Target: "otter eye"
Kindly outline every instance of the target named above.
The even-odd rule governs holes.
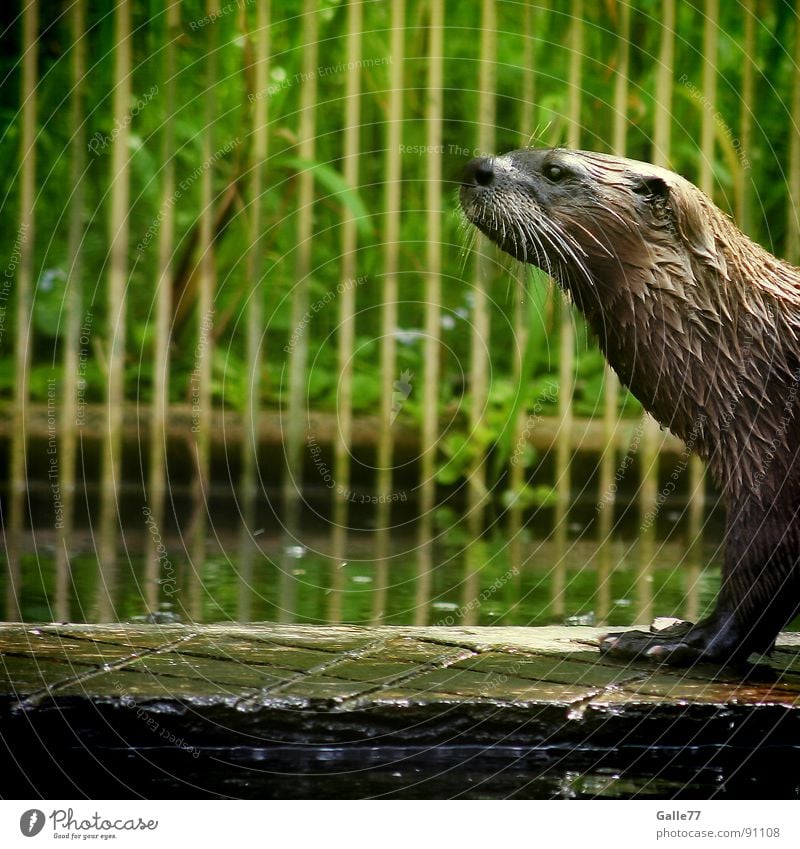
[[[560,182],[568,176],[568,171],[563,167],[554,163],[550,163],[543,168],[543,173],[546,178],[552,182]]]

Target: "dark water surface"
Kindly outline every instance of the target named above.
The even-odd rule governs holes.
[[[140,532],[127,535],[115,564],[99,564],[90,535],[76,536],[68,573],[59,575],[51,533],[38,533],[21,558],[21,576],[13,592],[6,568],[2,570],[8,618],[29,621],[197,621],[202,623],[276,621],[308,624],[487,625],[604,624],[629,625],[657,615],[696,618],[712,604],[719,582],[720,551],[717,542],[709,541],[691,557],[681,540],[660,541],[648,552],[634,539],[615,539],[601,546],[591,539],[570,539],[563,544],[525,534],[510,541],[498,532],[473,542],[462,530],[421,543],[413,533],[360,532],[339,540],[310,531],[303,534],[302,543],[268,531],[251,537],[220,533],[208,539],[201,563],[194,560],[180,536],[166,537],[160,559],[148,563],[147,540]]]

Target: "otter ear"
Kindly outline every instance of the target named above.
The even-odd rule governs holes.
[[[651,200],[655,200],[668,201],[670,192],[669,187],[663,178],[656,176],[642,176],[634,183],[633,190],[634,192]]]
[[[666,179],[660,176],[649,175],[641,177],[634,187],[635,192],[644,196],[659,215],[669,215],[678,233],[688,247],[701,261],[718,269],[721,273],[725,274],[725,260],[716,247],[716,241],[711,223],[711,217],[704,202],[705,196],[684,181]]]

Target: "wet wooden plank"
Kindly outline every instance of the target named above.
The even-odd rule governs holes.
[[[95,667],[90,664],[77,664],[69,660],[56,661],[45,658],[41,659],[4,654],[0,659],[0,686],[3,694],[13,694],[20,697],[57,684],[83,673],[91,672]]]
[[[603,740],[606,746],[634,731],[641,743],[662,720],[695,719],[706,736],[721,733],[722,726],[706,721],[722,708],[731,715],[748,717],[768,708],[781,718],[777,726],[800,731],[800,642],[794,634],[780,638],[779,647],[746,682],[739,672],[698,666],[685,671],[643,663],[617,663],[598,653],[595,642],[603,629],[495,627],[447,628],[259,625],[0,625],[0,719],[12,719],[22,712],[33,728],[55,708],[72,717],[88,740],[99,733],[98,705],[121,708],[101,721],[121,724],[120,734],[139,740],[142,722],[130,724],[130,707],[164,713],[172,734],[191,738],[193,746],[202,747],[209,738],[232,745],[280,730],[280,739],[322,740],[355,731],[365,740],[372,734],[419,733],[448,740],[518,736],[532,744],[552,737]],[[453,739],[448,722],[459,728]]]
[[[242,697],[256,692],[254,687],[243,687],[241,683],[231,684],[199,678],[176,676],[155,676],[127,669],[123,669],[75,679],[63,683],[48,699],[37,699],[33,705],[26,705],[26,715],[31,716],[38,710],[49,710],[54,705],[72,702],[76,699],[85,704],[110,703],[126,708],[149,704],[155,701],[168,705],[171,710],[182,711],[195,702],[201,703],[210,700],[233,703]]]
[[[295,674],[292,670],[231,658],[226,661],[192,656],[177,652],[165,654],[153,654],[132,660],[121,668],[121,671],[137,673],[161,681],[164,687],[169,687],[173,678],[188,679],[181,684],[191,689],[191,680],[204,685],[211,683],[224,686],[232,690],[261,688],[289,681]]]

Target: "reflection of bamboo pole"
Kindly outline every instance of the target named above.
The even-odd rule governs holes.
[[[575,357],[575,337],[572,310],[562,298],[560,305],[559,406],[560,425],[556,447],[556,501],[554,515],[555,560],[552,591],[552,615],[560,617],[565,613],[566,556],[568,537],[568,513],[571,495],[571,439]],[[570,43],[568,147],[579,148],[581,132],[581,105],[582,63],[584,44],[583,1],[575,0],[572,11],[572,27]]]
[[[789,154],[787,235],[786,244],[786,259],[790,262],[796,264],[800,261],[800,224],[798,220],[797,204],[800,197],[800,0],[795,1],[795,28],[791,112],[791,125]]]
[[[374,581],[371,594],[371,614],[370,625],[375,626],[382,624],[385,618],[388,594],[389,574],[389,565],[391,554],[391,540],[390,529],[384,525],[380,525],[375,532],[376,549],[377,553],[374,572]]]
[[[85,228],[85,198],[83,178],[86,167],[85,82],[87,51],[86,24],[86,0],[79,0],[71,9],[72,54],[71,58],[72,84],[70,121],[73,131],[70,147],[70,202],[68,243],[69,261],[66,293],[64,347],[59,472],[62,507],[62,520],[55,551],[56,571],[56,587],[55,620],[68,621],[70,617],[69,598],[71,579],[70,550],[74,517],[77,434],[76,427],[81,312],[83,297],[82,276],[83,272],[82,251]]]
[[[305,430],[303,411],[303,404],[308,356],[308,343],[306,317],[309,305],[309,281],[313,228],[314,181],[311,168],[303,168],[297,176],[297,239],[295,281],[292,298],[292,336],[294,343],[289,354],[288,375],[288,404],[286,446],[287,468],[285,472],[283,495],[285,522],[289,536],[296,537],[299,527]],[[297,152],[302,161],[313,162],[315,154],[315,108],[317,87],[318,23],[317,3],[313,0],[304,0],[303,9],[302,42],[303,46]]]
[[[36,170],[36,156],[35,139],[36,133],[39,0],[33,0],[23,7],[23,65],[21,91],[21,138],[20,155],[21,163],[19,225],[16,241],[19,256],[16,283],[17,292],[15,356],[14,409],[10,451],[10,492],[8,550],[9,570],[6,615],[11,622],[21,618],[19,599],[21,588],[21,552],[27,490],[26,404],[28,399],[28,379],[32,341],[31,295],[33,271],[35,227],[34,207]]]
[[[474,435],[480,432],[485,418],[489,389],[488,355],[490,336],[489,283],[493,266],[491,250],[485,238],[480,238],[472,284],[473,300],[470,371],[470,432]],[[496,93],[497,10],[495,0],[483,0],[482,7],[479,75],[478,130],[477,147],[482,156],[493,150],[495,141]],[[486,479],[485,458],[477,454],[469,469],[468,512],[470,532],[474,538],[483,531],[483,517],[486,495]],[[469,561],[465,558],[468,570]]]
[[[753,132],[754,86],[755,51],[755,0],[742,0],[742,12],[744,20],[744,42],[742,48],[742,74],[740,124],[740,152],[749,160],[752,154],[751,148]],[[752,221],[751,210],[752,184],[749,169],[741,166],[736,171],[738,183],[736,194],[736,216],[738,226],[745,232],[751,235]]]
[[[113,113],[118,132],[112,142],[112,167],[108,298],[108,322],[107,430],[104,436],[102,457],[101,504],[99,535],[100,596],[98,602],[98,614],[101,621],[114,617],[113,595],[116,578],[117,535],[120,527],[119,506],[118,501],[121,466],[126,310],[126,289],[128,265],[130,169],[129,150],[130,131],[127,116],[131,100],[131,75],[132,53],[130,0],[120,0],[116,8],[115,59]]]
[[[344,567],[346,555],[347,535],[346,525],[336,523],[333,528],[331,546],[331,557],[329,561],[329,570],[328,600],[326,616],[328,625],[341,622],[342,617],[344,590]]]
[[[176,42],[180,35],[180,4],[176,2],[168,7],[166,23],[167,31],[167,43],[164,50],[164,94],[165,114],[162,132],[162,158],[163,178],[161,198],[157,288],[156,292],[153,385],[153,395],[151,407],[149,476],[146,500],[156,534],[151,532],[146,571],[145,591],[148,610],[154,610],[158,607],[161,553],[157,549],[158,535],[165,537],[166,457],[166,425],[169,389],[169,353],[170,320],[172,309],[172,258],[174,247],[175,137],[173,116],[176,100]]]
[[[190,528],[191,566],[186,596],[189,618],[201,619],[203,566],[206,558],[206,535],[208,519],[208,494],[211,436],[211,391],[213,348],[213,321],[216,286],[216,267],[214,243],[214,217],[213,168],[205,167],[201,182],[201,209],[199,227],[199,268],[197,330],[194,367],[190,380],[190,393],[197,417],[194,423],[195,477],[193,483],[193,514]],[[208,26],[205,65],[204,126],[202,137],[203,163],[212,163],[214,155],[214,128],[217,111],[216,85],[218,80],[217,37],[218,26]],[[206,0],[206,14],[213,22],[219,16],[220,6],[219,0]]]
[[[599,490],[597,581],[597,593],[596,614],[598,622],[604,622],[608,616],[611,600],[611,572],[613,568],[613,553],[610,542],[614,520],[615,495],[613,489],[617,458],[615,433],[619,416],[619,399],[620,385],[617,375],[606,362],[604,368],[604,429],[606,442],[600,463]],[[615,80],[612,150],[615,156],[625,157],[627,150],[627,109],[629,78],[630,38],[630,6],[627,0],[622,0],[617,6],[619,16],[618,49],[619,58]]]
[[[462,586],[461,606],[462,612],[461,619],[458,624],[466,626],[477,625],[480,620],[480,580],[481,572],[488,559],[488,551],[484,538],[472,536],[466,546],[463,553],[465,568],[465,576]]]
[[[246,277],[254,287],[247,302],[246,332],[247,336],[248,390],[249,407],[244,412],[242,451],[242,519],[239,564],[239,597],[238,616],[241,622],[251,620],[252,606],[251,602],[253,563],[258,549],[253,538],[258,490],[258,454],[260,423],[263,316],[262,267],[260,261],[263,250],[261,243],[264,171],[268,153],[268,98],[263,95],[267,91],[270,48],[270,1],[264,0],[257,7],[256,31],[253,37],[254,47],[254,104],[252,112],[252,142],[250,180],[249,242]],[[242,29],[246,29],[247,11],[242,9],[243,24]]]
[[[429,624],[429,619],[431,596],[433,585],[433,571],[435,567],[433,556],[432,522],[427,516],[422,517],[419,541],[416,550],[416,574],[413,625],[422,626]]]

